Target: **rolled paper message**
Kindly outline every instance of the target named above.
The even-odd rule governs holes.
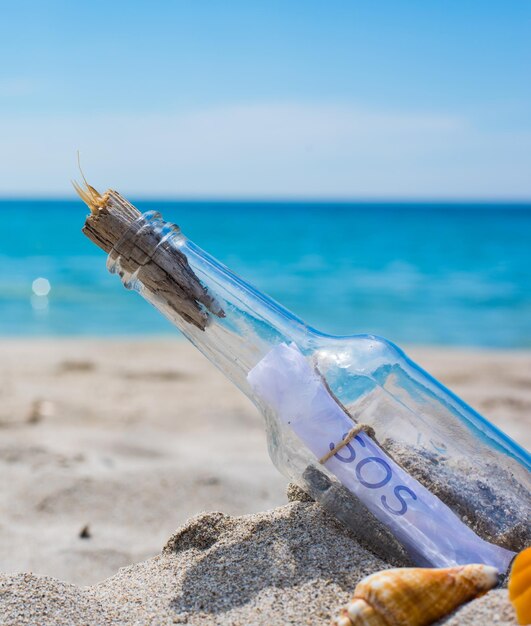
[[[472,563],[481,563],[494,566],[501,572],[506,572],[514,556],[512,552],[483,540],[458,518],[452,510],[393,461],[378,444],[361,431],[341,449],[324,461],[324,467],[334,475],[387,527],[417,562],[438,567],[444,567]],[[248,374],[248,381],[259,399],[278,415],[283,424],[289,427],[318,459],[322,459],[342,441],[355,423],[328,391],[318,373],[295,345],[280,344],[270,351]]]

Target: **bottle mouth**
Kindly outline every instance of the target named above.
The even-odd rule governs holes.
[[[211,321],[211,316],[225,317],[224,311],[199,278],[189,261],[186,251],[186,239],[178,226],[164,220],[160,213],[153,211],[142,213],[115,191],[109,190],[102,195],[86,183],[86,188],[76,187],[81,196],[91,209],[91,213],[86,220],[83,231],[88,237],[108,254],[107,267],[110,272],[118,275],[126,288],[137,291],[163,311],[172,320],[176,321],[180,319],[204,331]]]

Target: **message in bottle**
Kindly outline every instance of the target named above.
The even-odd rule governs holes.
[[[495,566],[501,571],[506,571],[514,553],[482,540],[433,494],[412,477],[390,458],[381,447],[364,432],[361,432],[323,464],[345,486],[390,530],[419,563],[441,567],[470,563],[482,563]],[[319,375],[307,359],[295,345],[280,344],[271,350],[248,374],[248,380],[255,393],[278,417],[283,424],[291,429],[317,459],[321,459],[341,441],[354,425],[353,420],[330,394]]]

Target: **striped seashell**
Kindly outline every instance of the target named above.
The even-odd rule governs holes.
[[[476,564],[441,569],[407,568],[384,570],[368,576],[357,585],[352,599],[333,621],[334,626],[426,626],[440,619],[468,601],[494,587],[498,581],[498,572],[494,567]]]
[[[528,547],[518,554],[513,563],[510,574],[508,585],[509,597],[515,609],[519,624],[531,624],[531,547]]]

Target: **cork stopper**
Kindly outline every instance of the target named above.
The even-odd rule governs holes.
[[[143,214],[117,192],[110,189],[101,194],[84,180],[84,186],[74,182],[75,189],[90,210],[82,230],[89,239],[108,254],[124,274],[135,277],[135,284],[141,284],[152,302],[154,300],[170,319],[181,319],[204,331],[211,321],[211,315],[225,317],[224,311],[195,274],[182,247],[176,244],[176,239],[181,236],[178,228],[163,221],[160,215],[152,213]],[[174,234],[168,240],[168,232]]]

